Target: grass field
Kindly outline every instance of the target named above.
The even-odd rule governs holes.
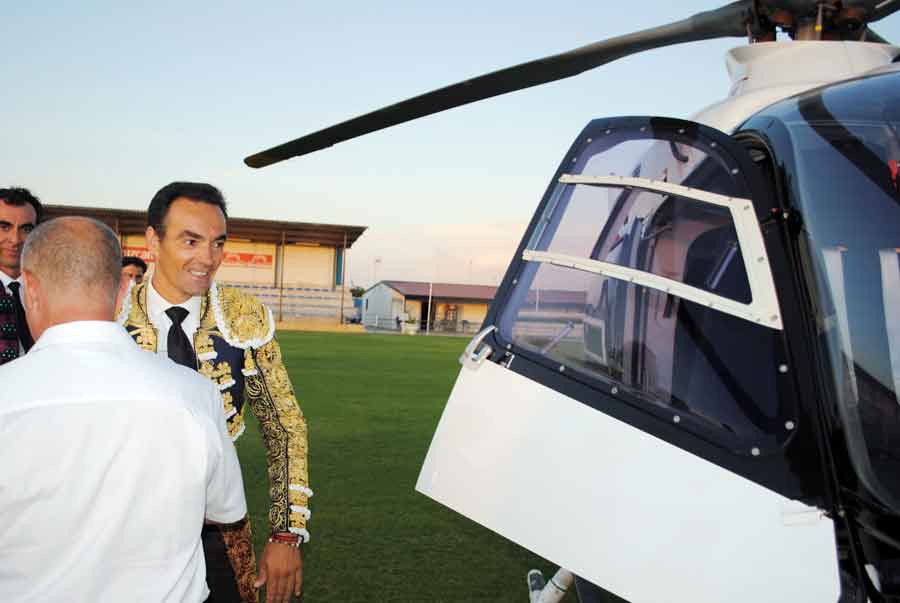
[[[468,340],[460,338],[285,332],[278,335],[300,404],[310,423],[310,457],[313,516],[310,525],[312,540],[306,547],[304,593],[305,602],[372,601],[504,601],[528,603],[524,574],[534,566],[550,573],[556,569],[540,558],[413,491],[422,462],[459,367],[457,359]],[[267,529],[266,517],[268,500],[263,448],[256,425],[248,411],[248,429],[238,444],[259,555]]]

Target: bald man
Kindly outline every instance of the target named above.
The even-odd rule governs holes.
[[[202,602],[208,597],[200,536],[204,522],[232,523],[245,517],[246,506],[238,460],[225,423],[220,393],[207,379],[164,358],[140,350],[113,319],[121,269],[121,253],[116,235],[102,223],[84,218],[60,218],[38,226],[26,240],[22,257],[26,317],[36,341],[30,353],[0,368],[0,476],[0,592],[4,601]]]

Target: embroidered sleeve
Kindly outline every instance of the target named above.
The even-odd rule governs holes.
[[[307,542],[309,537],[306,527],[310,514],[308,500],[312,493],[308,486],[307,455],[307,424],[296,400],[290,380],[282,360],[281,350],[274,337],[259,349],[246,349],[247,359],[244,372],[246,379],[246,398],[259,423],[266,447],[272,505],[269,516],[272,531],[288,531],[299,534]]]

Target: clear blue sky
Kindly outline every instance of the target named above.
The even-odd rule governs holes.
[[[365,225],[372,227],[351,254],[350,279],[363,285],[372,280],[375,257],[381,257],[377,278],[412,278],[490,282],[497,277],[564,151],[590,118],[626,114],[652,114],[685,117],[728,93],[723,53],[740,39],[698,43],[644,53],[562,82],[515,93],[420,120],[259,171],[243,166],[245,155],[404,98],[486,72],[616,35],[658,25],[717,5],[700,1],[624,3],[615,8],[607,1],[565,3],[458,0],[454,2],[344,2],[199,3],[186,9],[182,2],[157,2],[143,9],[112,2],[4,3],[0,11],[5,33],[0,37],[4,144],[0,146],[0,184],[27,185],[49,203],[144,209],[155,189],[175,179],[208,180],[225,190],[234,216]],[[900,41],[900,15],[876,27],[883,36]]]

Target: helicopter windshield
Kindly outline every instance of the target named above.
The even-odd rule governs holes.
[[[792,102],[790,113],[783,118],[795,150],[796,174],[795,195],[799,199],[819,291],[818,324],[829,353],[833,380],[854,463],[861,479],[874,494],[895,509],[900,509],[900,327],[900,184],[897,177],[900,152],[900,74],[889,74],[830,87]]]

